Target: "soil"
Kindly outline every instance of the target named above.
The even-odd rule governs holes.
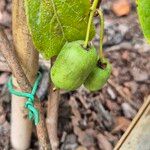
[[[61,91],[59,113],[58,134],[60,141],[59,150],[66,150],[112,150],[117,142],[125,131],[141,106],[145,97],[150,94],[150,63],[149,59],[150,53],[150,48],[144,39],[138,21],[135,4],[132,0],[130,3],[131,10],[129,14],[125,16],[118,17],[112,12],[111,7],[113,1],[105,0],[102,4],[102,9],[104,10],[105,20],[105,32],[104,45],[105,55],[112,64],[113,70],[109,81],[102,90],[95,92],[88,92],[83,86],[77,90],[72,92]],[[0,64],[0,150],[5,150],[12,149],[10,142],[10,132],[11,96],[8,91],[6,84],[11,73],[10,69]],[[11,0],[0,0],[0,25],[4,26],[5,30],[9,39],[12,40],[11,27]],[[38,94],[41,99],[44,106],[47,106],[47,90],[49,77],[48,74],[48,68],[45,61],[42,60],[40,69],[43,75],[43,80],[38,91]],[[95,38],[93,41],[96,47],[99,48],[99,20],[97,16],[94,21],[97,31]],[[38,143],[35,132],[32,135],[31,150],[38,149]],[[0,61],[4,60],[0,55]]]

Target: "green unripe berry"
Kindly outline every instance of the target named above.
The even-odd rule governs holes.
[[[91,46],[88,48],[83,48],[84,41],[73,41],[75,42],[66,43],[60,52],[51,70],[51,78],[53,82],[57,89],[58,88],[63,89],[69,91],[74,90],[78,88],[84,83],[86,79],[89,75],[93,69],[96,64],[97,60],[97,56],[96,49],[92,46]]]
[[[106,83],[110,76],[112,68],[111,70],[111,64],[105,59],[104,58],[101,62],[100,59],[97,64],[86,80],[84,84],[84,85],[88,90],[92,91],[96,91],[101,89]]]

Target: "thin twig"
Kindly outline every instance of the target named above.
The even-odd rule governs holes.
[[[122,137],[121,138],[114,149],[115,150],[119,150],[121,147],[125,142],[128,137],[131,133],[134,128],[139,121],[142,116],[150,104],[150,96],[149,96],[145,99],[144,103],[140,109],[136,116],[131,123],[129,127]]]
[[[129,50],[133,49],[133,45],[129,42],[122,42],[122,43],[112,46],[111,46],[107,48],[105,48],[105,53],[114,52],[112,51],[117,51],[125,49],[129,49]]]
[[[59,90],[55,90],[54,92],[53,88],[54,90],[54,86],[52,82],[50,84],[50,90],[48,98],[48,102],[47,115],[47,124],[48,134],[49,136],[52,149],[53,150],[57,150],[59,145],[59,140],[57,134],[58,115],[59,101]],[[53,64],[55,60],[56,59],[52,59],[51,61],[51,65],[53,65]]]
[[[0,29],[0,50],[7,62],[12,71],[12,73],[17,80],[17,81],[19,85],[22,90],[22,91],[27,92],[31,92],[32,88],[32,87],[25,74],[21,66],[14,49],[13,47],[10,43],[7,37],[3,31],[4,30]],[[36,127],[39,141],[41,149],[48,150],[50,149],[50,145],[48,139],[48,137],[46,129],[45,121],[43,111],[43,109],[39,101],[39,100],[36,99],[35,106],[40,112],[40,121],[38,125]]]

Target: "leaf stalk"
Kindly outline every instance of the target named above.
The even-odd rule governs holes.
[[[104,31],[104,18],[103,11],[101,9],[97,9],[98,15],[99,13],[100,21],[100,45],[99,52],[99,56],[101,60],[104,58],[103,51],[103,45]]]
[[[97,8],[97,4],[98,5],[100,1],[98,0],[94,0],[94,1],[91,8],[90,9],[90,14],[87,28],[86,39],[85,40],[84,47],[87,48],[90,34],[90,30],[91,26],[93,20],[94,14]]]

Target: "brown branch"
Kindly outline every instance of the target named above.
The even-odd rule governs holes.
[[[8,66],[5,62],[1,62],[0,60],[0,71],[7,72],[11,72],[10,68]]]
[[[22,90],[22,91],[27,92],[31,92],[32,88],[32,87],[23,70],[17,57],[17,56],[13,47],[10,43],[7,37],[3,31],[4,30],[0,29],[0,50],[3,55],[5,58],[8,64],[11,69],[14,76],[16,78],[19,85]],[[38,125],[36,126],[37,132],[38,137],[41,149],[48,150],[50,149],[50,145],[48,139],[48,137],[45,125],[45,121],[43,111],[43,109],[39,101],[39,100],[36,99],[35,106],[40,112],[40,121]]]
[[[0,52],[0,71],[7,72],[11,72],[11,70],[8,65],[5,59],[1,54]],[[50,63],[42,58],[43,57],[39,57],[39,63],[40,67],[45,67],[43,68],[49,69],[50,67]]]
[[[0,52],[0,71],[7,72],[11,72],[10,68],[9,68],[7,63],[5,59],[1,54]],[[3,26],[0,25],[0,28],[3,29],[4,29]]]
[[[54,86],[52,82],[50,84],[50,89],[48,99],[47,117],[46,122],[47,120],[47,125],[48,133],[52,149],[53,150],[57,150],[59,145],[59,140],[57,134],[58,115],[59,101],[59,90],[55,90],[54,92],[53,88],[54,90]],[[52,66],[53,64],[55,60],[56,59],[52,59],[51,64]]]

